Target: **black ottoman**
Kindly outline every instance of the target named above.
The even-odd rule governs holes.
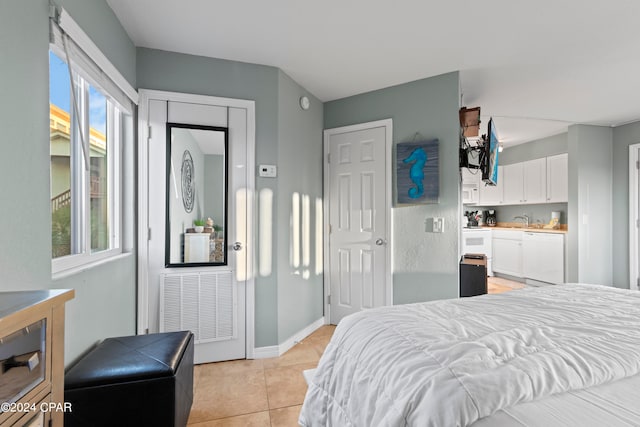
[[[158,426],[185,427],[187,423],[193,399],[193,363],[194,351],[193,334],[187,331],[112,338],[106,339],[69,369],[65,375],[65,402],[71,402],[71,412],[65,412],[65,426],[97,427],[102,426]]]

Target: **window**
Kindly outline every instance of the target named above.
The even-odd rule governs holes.
[[[120,170],[119,159],[120,133],[122,113],[113,101],[71,66],[72,86],[67,62],[52,50],[50,54],[50,124],[52,244],[52,258],[54,262],[54,272],[90,262],[120,252],[119,224],[120,206],[118,195]]]
[[[137,93],[63,8],[56,7],[50,22],[49,80],[50,90],[49,108],[50,114],[50,177],[52,270],[53,274],[70,271],[121,254],[123,245],[123,215],[132,216],[131,210],[123,211],[121,194],[123,186],[122,152],[131,153],[133,141],[133,126],[132,113],[137,102]],[[130,160],[126,168],[128,173],[133,172]],[[127,235],[125,239],[129,246],[131,238]]]

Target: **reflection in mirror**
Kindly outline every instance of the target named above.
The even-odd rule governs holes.
[[[166,267],[176,267],[218,265],[227,265],[226,233],[227,227],[227,198],[228,132],[227,128],[184,124],[167,123],[167,171],[166,192],[167,196],[165,261]]]

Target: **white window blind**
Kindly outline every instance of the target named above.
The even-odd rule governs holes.
[[[111,63],[63,8],[58,11],[54,11],[50,20],[50,42],[55,48],[57,55],[66,60],[66,53],[68,52],[70,61],[78,66],[73,68],[84,78],[107,95],[123,110],[129,114],[133,113],[134,106],[138,104],[138,96],[137,92]]]

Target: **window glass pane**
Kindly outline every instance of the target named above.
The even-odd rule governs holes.
[[[109,211],[108,188],[108,148],[107,137],[107,98],[93,86],[89,86],[89,115],[90,137],[90,195],[91,247],[92,252],[109,249]]]
[[[72,224],[71,157],[71,117],[70,113],[71,97],[68,65],[51,51],[49,56],[50,68],[50,153],[51,171],[50,188],[52,223],[52,258],[71,254]]]

